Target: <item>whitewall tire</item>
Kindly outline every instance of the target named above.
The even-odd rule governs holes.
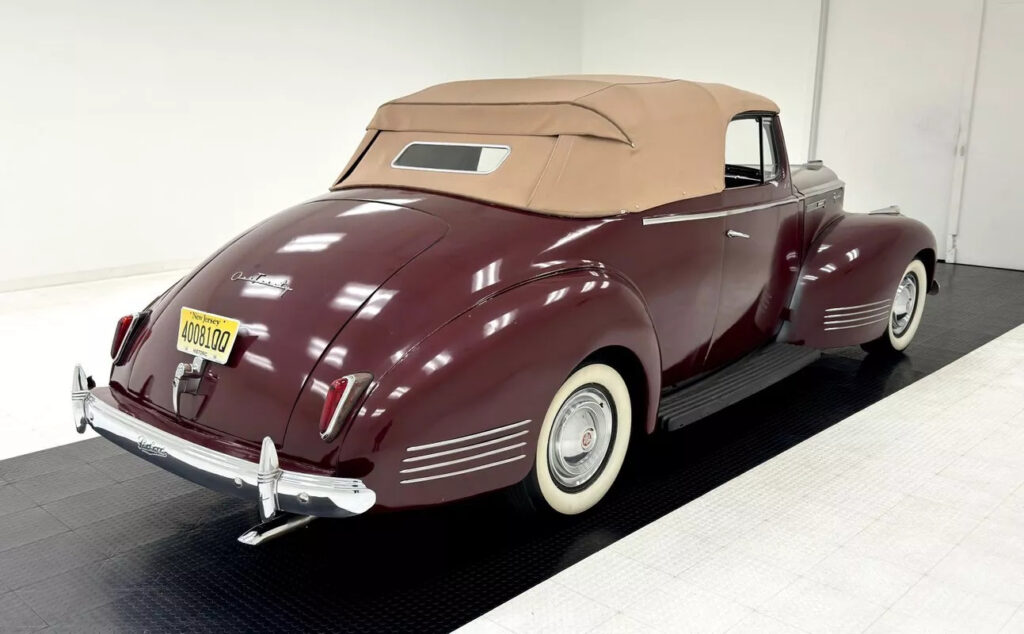
[[[864,349],[871,353],[899,353],[907,348],[915,336],[924,311],[929,281],[924,264],[916,258],[907,267],[897,287],[890,311],[885,333],[879,338],[864,345]]]
[[[533,507],[548,508],[560,514],[571,515],[582,513],[597,504],[611,488],[622,466],[629,443],[632,423],[630,395],[626,383],[616,370],[605,364],[593,363],[576,370],[557,391],[547,411],[539,433],[533,469],[524,484]]]

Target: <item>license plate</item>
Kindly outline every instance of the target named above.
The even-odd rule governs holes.
[[[226,364],[235,341],[240,322],[229,318],[184,307],[181,310],[177,342],[177,350],[220,364]]]

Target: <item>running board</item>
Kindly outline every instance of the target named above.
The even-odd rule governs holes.
[[[697,421],[752,395],[789,376],[817,360],[821,354],[819,350],[790,344],[771,344],[733,363],[703,379],[662,396],[658,412],[659,425],[668,430],[675,430]]]

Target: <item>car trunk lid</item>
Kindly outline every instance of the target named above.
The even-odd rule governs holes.
[[[433,215],[390,204],[352,200],[327,200],[303,204],[277,215],[224,248],[186,283],[161,313],[152,317],[144,343],[136,348],[128,390],[154,406],[176,415],[183,424],[209,428],[244,441],[258,442],[267,435],[279,444],[284,436],[294,401],[317,361],[343,326],[392,275],[443,236],[448,226]],[[206,362],[199,385],[189,384],[178,400],[178,412],[173,411],[172,384],[178,363],[191,363],[192,357],[176,349],[182,307],[239,320],[241,326],[230,356],[224,365]],[[372,301],[387,301],[388,293],[378,293]]]

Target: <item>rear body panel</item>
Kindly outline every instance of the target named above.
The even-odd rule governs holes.
[[[331,201],[303,204],[279,215],[225,248],[202,268],[149,319],[144,336],[147,341],[137,346],[125,390],[148,404],[193,425],[224,433],[242,441],[257,443],[266,435],[281,443],[295,399],[327,345],[343,325],[361,308],[378,286],[443,235],[448,228],[436,218],[401,207],[355,202]],[[208,363],[197,394],[181,394],[178,413],[174,412],[170,386],[177,364],[190,358],[175,348],[181,308],[186,307],[238,319],[242,326],[227,364]]]

